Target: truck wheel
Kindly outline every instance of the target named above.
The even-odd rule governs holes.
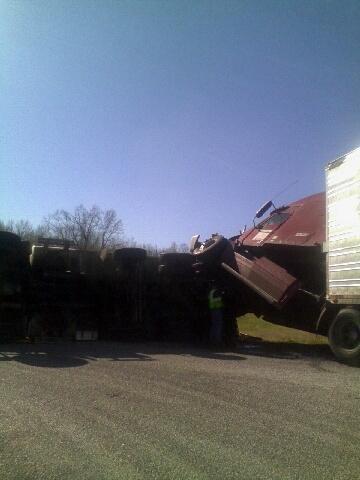
[[[21,243],[21,240],[19,236],[11,232],[5,231],[0,231],[0,244],[1,248],[9,248],[20,247]]]
[[[116,263],[120,262],[125,259],[126,260],[145,260],[147,253],[145,249],[134,247],[122,247],[124,248],[116,249],[114,252],[113,256],[114,260]]]
[[[341,310],[334,319],[329,329],[328,338],[330,347],[337,358],[342,361],[349,364],[354,365],[360,364],[360,311],[352,308],[347,308]]]
[[[160,254],[160,267],[167,267],[165,268],[160,268],[159,271],[165,271],[165,269],[168,273],[179,274],[192,273],[192,265],[194,258],[192,254],[188,253],[177,253],[174,252],[170,253],[164,253]]]
[[[223,251],[228,243],[227,239],[220,235],[213,235],[212,237],[204,242],[198,247],[193,251],[193,255],[198,259],[203,262],[203,261],[212,260],[218,257]]]

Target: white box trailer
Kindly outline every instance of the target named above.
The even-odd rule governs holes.
[[[350,153],[330,163],[326,169],[326,195],[327,229],[328,269],[327,284],[327,296],[330,301],[335,303],[350,304],[360,304],[360,147]]]
[[[326,216],[327,240],[326,244],[327,258],[327,311],[332,313],[329,318],[329,340],[330,346],[337,357],[348,362],[353,363],[360,361],[360,147],[329,163],[326,168]]]

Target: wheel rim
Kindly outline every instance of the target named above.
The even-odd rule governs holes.
[[[219,236],[212,236],[212,237],[208,239],[201,243],[201,245],[194,250],[193,254],[195,255],[200,254],[207,251],[215,244],[220,244],[223,239],[223,237]]]
[[[197,253],[201,253],[215,243],[215,240],[211,239],[209,239],[207,240],[201,244],[201,246],[197,248],[194,252],[195,254]]]
[[[360,343],[360,330],[358,326],[353,322],[349,320],[340,325],[337,332],[339,341],[341,347],[348,350],[352,350],[358,347]]]

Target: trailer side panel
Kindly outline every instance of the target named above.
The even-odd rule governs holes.
[[[327,297],[331,302],[343,304],[351,304],[360,303],[360,147],[330,163],[326,169],[326,199],[328,266],[327,285]]]

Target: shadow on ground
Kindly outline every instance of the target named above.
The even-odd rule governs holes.
[[[105,359],[118,362],[123,361],[136,361],[147,362],[157,360],[153,357],[163,354],[172,355],[179,355],[221,360],[237,360],[235,361],[246,360],[237,351],[219,350],[196,346],[182,345],[167,343],[147,343],[111,342],[100,341],[100,342],[77,343],[73,342],[46,343],[30,344],[12,344],[0,345],[0,363],[3,361],[16,361],[30,366],[52,368],[59,368],[80,367],[85,365],[90,362]]]
[[[237,351],[242,354],[274,358],[293,360],[306,357],[323,359],[336,361],[328,345],[324,344],[305,344],[289,342],[273,342],[257,341],[255,342],[249,342],[239,343],[238,346]]]
[[[12,344],[0,345],[0,361],[14,361],[34,367],[58,368],[81,367],[90,362],[106,359],[113,362],[130,361],[136,361],[147,362],[157,360],[159,355],[176,355],[228,361],[240,361],[252,356],[256,356],[292,360],[308,357],[330,360],[335,360],[327,345],[314,345],[287,343],[249,342],[239,342],[235,348],[220,348],[169,343],[149,343],[111,342],[100,341],[84,343],[69,342],[26,344]]]

